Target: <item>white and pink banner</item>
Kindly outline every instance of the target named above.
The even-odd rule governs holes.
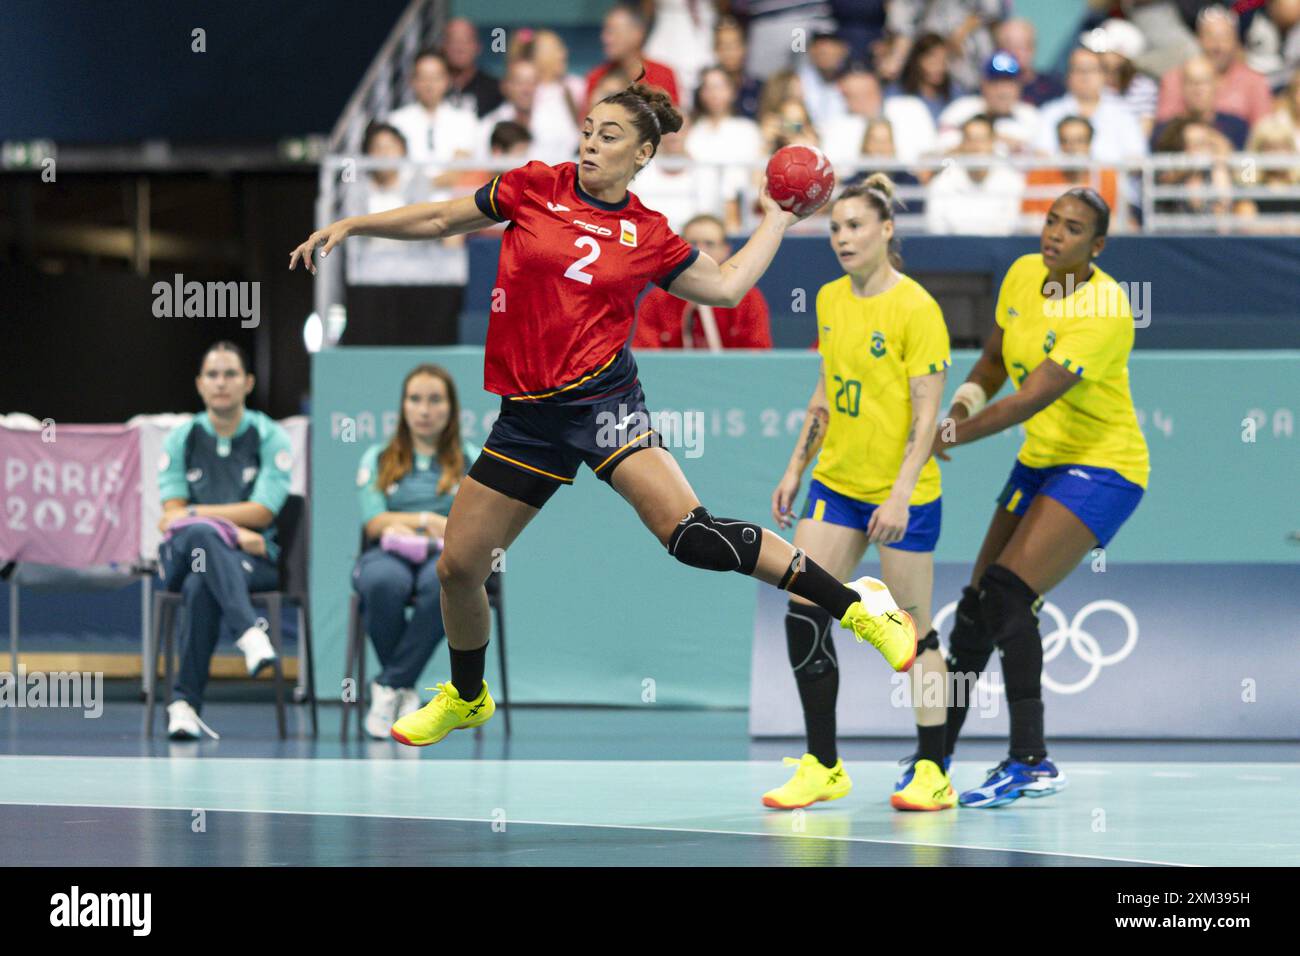
[[[38,430],[0,428],[0,491],[3,495],[3,515],[0,519],[0,561],[17,561],[81,568],[113,562],[131,563],[139,557],[141,512],[139,435],[135,429],[121,425],[67,425],[50,422]]]

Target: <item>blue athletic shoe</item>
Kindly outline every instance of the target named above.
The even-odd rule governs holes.
[[[1007,758],[989,772],[989,776],[981,787],[960,794],[959,805],[963,807],[982,808],[1001,806],[1012,802],[1022,796],[1037,798],[1053,794],[1066,787],[1067,779],[1050,760],[1044,759],[1034,766],[1013,759]]]
[[[895,783],[894,792],[898,793],[907,787],[913,779],[915,764],[920,755],[915,753],[897,762],[905,769]],[[946,775],[949,771],[952,759],[951,754],[943,759],[942,769]]]

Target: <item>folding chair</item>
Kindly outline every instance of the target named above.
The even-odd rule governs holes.
[[[287,737],[284,698],[282,614],[285,602],[296,605],[298,613],[300,656],[307,671],[307,685],[313,738],[318,735],[318,718],[314,676],[314,655],[311,638],[307,567],[309,549],[306,501],[302,495],[291,495],[277,516],[275,524],[280,545],[279,570],[282,590],[253,592],[250,596],[254,607],[264,606],[267,611],[268,635],[277,655],[273,666],[277,725],[280,739]],[[180,593],[156,589],[154,594],[153,625],[145,655],[156,673],[158,652],[161,644],[165,663],[165,693],[170,693],[173,677],[175,612],[184,604]],[[153,736],[155,706],[158,696],[154,680],[146,693],[148,733]]]
[[[355,700],[344,699],[341,740],[347,741],[349,737],[349,724],[355,711],[358,737],[364,737],[363,715],[368,687],[366,676],[366,638],[361,611],[361,598],[353,589],[350,595],[345,664],[345,676],[355,681]],[[504,713],[506,734],[511,735],[511,725],[506,656],[506,647],[503,602],[502,575],[494,570],[485,583],[489,605],[495,615],[499,666],[501,674],[501,709]],[[365,550],[367,543],[363,529],[361,541],[361,552]]]

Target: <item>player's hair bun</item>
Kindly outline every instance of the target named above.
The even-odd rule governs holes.
[[[675,107],[666,92],[659,88],[636,81],[626,88],[604,98],[599,102],[621,105],[631,116],[632,122],[642,142],[650,142],[653,148],[651,156],[657,151],[662,135],[678,132],[683,126],[683,117]]]
[[[863,185],[867,190],[874,190],[882,194],[889,204],[893,204],[896,190],[896,186],[889,176],[882,172],[876,172],[868,176]]]
[[[680,130],[683,124],[682,114],[676,109],[667,93],[660,88],[641,83],[636,83],[628,88],[628,92],[642,100],[654,115],[660,134],[674,133]]]

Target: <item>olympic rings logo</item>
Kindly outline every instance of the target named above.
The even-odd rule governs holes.
[[[1094,684],[1103,668],[1126,659],[1134,651],[1139,635],[1139,627],[1135,615],[1127,606],[1114,600],[1102,599],[1085,604],[1068,623],[1060,608],[1050,602],[1044,602],[1039,614],[1040,622],[1049,617],[1056,628],[1042,635],[1044,669],[1042,677],[1043,686],[1059,694],[1078,694]],[[1108,654],[1103,654],[1099,641],[1082,626],[1092,614],[1106,611],[1116,614],[1126,628],[1125,640],[1118,650]],[[1090,668],[1082,677],[1070,684],[1053,680],[1047,672],[1047,665],[1061,655],[1067,645]],[[938,632],[956,610],[956,602],[949,602],[935,617],[932,625]],[[980,678],[980,684],[987,693],[1001,693],[1003,688],[989,680],[987,670]]]

